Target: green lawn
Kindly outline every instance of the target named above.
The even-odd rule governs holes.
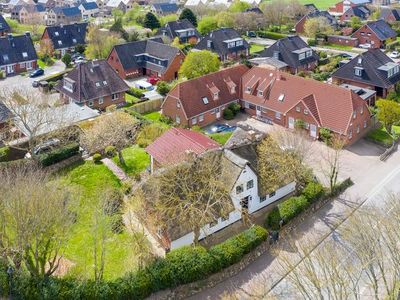
[[[322,10],[324,9],[328,9],[330,7],[334,5],[339,1],[335,0],[316,0],[312,1],[306,0],[300,0],[298,1],[302,4],[313,4],[318,8]]]
[[[369,132],[367,136],[368,139],[375,141],[382,144],[386,146],[391,146],[393,141],[392,137],[391,137],[383,127],[380,128],[376,129],[375,129]],[[396,135],[400,135],[400,126],[393,126],[393,129],[396,134]]]
[[[214,133],[209,135],[209,137],[217,142],[222,145],[224,145],[228,140],[231,137],[232,133],[233,132],[222,132],[220,133]]]
[[[43,69],[44,68],[48,66],[50,66],[43,61],[44,60],[38,59],[37,62],[39,67]],[[54,65],[54,59],[51,59],[53,63]]]
[[[143,114],[144,118],[154,122],[160,122],[161,114],[161,113],[157,111],[158,112],[152,112]]]
[[[138,102],[140,99],[134,96],[127,93],[125,93],[125,99],[126,101],[129,105],[126,106],[130,106]]]
[[[264,50],[265,46],[257,44],[252,43],[251,45],[250,43],[250,52],[251,54],[259,52]]]
[[[336,49],[344,51],[352,51],[353,47],[349,46],[333,44],[325,44],[327,45],[323,45],[320,47],[325,48]]]
[[[131,147],[130,147],[123,150],[122,152],[125,162],[123,166],[116,155],[113,159],[113,161],[125,171],[130,176],[138,174],[146,169],[146,168],[150,163],[150,157],[144,149],[140,147],[136,145]]]
[[[107,167],[102,164],[96,164],[91,161],[86,161],[67,168],[61,172],[61,180],[70,186],[75,187],[80,196],[79,201],[76,206],[77,218],[76,223],[71,227],[72,231],[65,249],[65,258],[71,261],[74,265],[71,269],[68,274],[74,275],[84,278],[93,278],[93,233],[92,235],[94,211],[98,208],[99,195],[106,188],[119,188],[121,185],[119,181],[111,171]],[[119,277],[128,271],[134,268],[134,255],[130,249],[130,235],[124,231],[122,234],[115,234],[110,231],[109,236],[106,242],[106,254],[104,275],[106,279],[111,279]]]

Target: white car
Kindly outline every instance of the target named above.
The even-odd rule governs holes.
[[[371,44],[365,43],[367,44],[361,44],[360,43],[359,48],[367,49],[370,49],[371,48]]]
[[[397,51],[392,51],[389,55],[390,58],[399,58],[400,57],[400,53]]]

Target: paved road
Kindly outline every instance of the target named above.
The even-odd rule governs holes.
[[[356,207],[367,199],[372,199],[376,202],[380,201],[379,196],[390,191],[400,191],[400,153],[396,152],[385,162],[380,162],[379,157],[380,149],[362,140],[358,143],[344,151],[343,155],[341,172],[343,177],[351,176],[355,184],[339,197],[318,211],[310,218],[304,221],[296,231],[297,240],[315,241],[315,245],[317,245],[334,231],[338,224],[342,223],[349,215],[349,210]],[[259,257],[259,258],[240,273],[210,289],[195,295],[189,299],[218,299],[225,291],[232,292],[246,291],[251,294],[254,285],[264,285],[262,289],[267,290],[276,285],[275,289],[277,294],[286,289],[285,282],[277,271],[279,268],[278,262],[271,253],[267,253]],[[317,163],[318,157],[322,153],[321,144],[317,144],[315,151],[315,163]],[[248,298],[242,294],[242,298]]]

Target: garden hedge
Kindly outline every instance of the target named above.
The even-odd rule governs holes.
[[[160,258],[146,268],[128,274],[115,280],[95,282],[91,280],[82,280],[71,277],[60,278],[52,277],[37,282],[27,275],[15,275],[13,279],[13,287],[12,294],[14,299],[143,299],[147,297],[153,292],[204,279],[211,274],[219,271],[237,262],[246,254],[266,240],[268,235],[266,229],[259,226],[255,226],[207,250],[200,246],[193,247],[187,246],[179,248],[168,253],[164,259]],[[9,291],[6,268],[0,264],[0,296],[8,296]]]
[[[280,33],[276,32],[266,31],[259,31],[258,30],[257,35],[262,38],[267,38],[275,40],[279,40],[279,39],[287,37],[287,35],[285,34]]]
[[[51,151],[47,153],[41,154],[37,156],[37,160],[44,166],[49,166],[75,155],[79,152],[79,144],[75,142],[70,143],[64,146]]]

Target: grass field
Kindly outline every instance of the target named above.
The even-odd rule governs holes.
[[[72,232],[67,243],[65,250],[65,258],[69,260],[73,265],[68,274],[74,275],[83,278],[93,278],[93,226],[94,212],[99,208],[99,196],[105,188],[120,188],[120,182],[108,168],[102,164],[96,164],[91,161],[85,161],[65,169],[61,174],[61,180],[70,186],[74,187],[79,193],[80,197],[75,209],[77,214],[77,221],[72,227]],[[106,279],[111,279],[119,277],[128,271],[134,269],[135,256],[131,249],[130,244],[131,239],[128,233],[115,234],[110,231],[106,243],[106,249],[105,268],[104,275]]]
[[[377,142],[386,146],[391,146],[393,141],[392,137],[391,137],[383,127],[377,129],[375,129],[368,133],[367,138],[373,141]],[[395,135],[400,135],[400,126],[393,126],[393,131],[397,134]]]
[[[222,132],[220,133],[214,133],[209,135],[209,137],[217,142],[222,145],[224,145],[228,140],[231,137],[232,133],[233,132]]]
[[[325,10],[332,6],[338,2],[340,1],[336,0],[316,0],[312,1],[306,0],[300,0],[298,1],[302,4],[314,4],[317,8],[321,9],[325,9]]]
[[[122,152],[123,157],[125,161],[124,165],[121,164],[117,156],[113,157],[113,161],[126,172],[129,176],[133,176],[140,173],[145,170],[150,163],[150,157],[144,149],[136,145],[128,148],[125,148]]]
[[[251,54],[259,52],[264,50],[265,46],[257,44],[252,43],[251,45],[250,43],[250,52]]]

